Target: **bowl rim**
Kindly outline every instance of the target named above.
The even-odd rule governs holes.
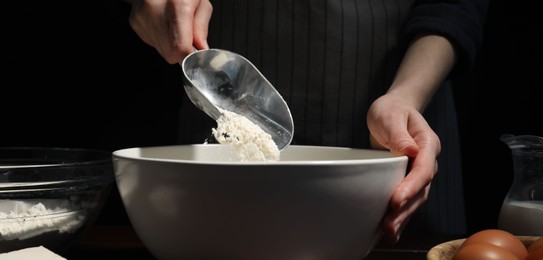
[[[335,160],[313,160],[259,161],[248,161],[244,162],[235,160],[229,161],[201,161],[181,159],[169,159],[153,157],[141,157],[138,151],[149,149],[158,149],[192,147],[200,147],[227,146],[223,144],[183,144],[179,145],[148,146],[144,147],[133,147],[116,150],[112,152],[113,159],[121,159],[141,161],[152,162],[181,163],[185,164],[200,165],[242,166],[246,167],[251,165],[258,166],[291,166],[324,165],[331,165],[335,166],[340,165],[380,164],[407,162],[408,157],[404,155],[392,155],[389,151],[385,150],[370,149],[346,147],[332,146],[302,145],[291,145],[285,149],[294,148],[319,149],[364,151],[381,154],[382,158],[343,159]]]
[[[81,159],[75,159],[58,163],[29,164],[8,165],[4,165],[0,164],[0,170],[28,168],[38,168],[61,167],[67,167],[89,165],[102,164],[107,163],[105,164],[111,163],[111,153],[107,151],[103,150],[88,148],[80,148],[58,147],[32,146],[7,146],[3,147],[0,147],[0,152],[19,151],[33,151],[56,152],[64,152],[71,153],[76,152],[97,155],[101,156],[95,158]]]

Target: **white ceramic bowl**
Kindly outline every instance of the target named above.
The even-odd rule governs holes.
[[[113,158],[117,185],[132,225],[145,246],[159,259],[252,259],[288,260],[293,259],[360,259],[366,256],[381,236],[379,224],[385,212],[393,189],[403,180],[407,165],[407,156],[396,157],[385,151],[313,146],[290,146],[281,153],[281,160],[277,162],[238,162],[230,147],[217,144],[189,145],[135,148],[114,151]]]

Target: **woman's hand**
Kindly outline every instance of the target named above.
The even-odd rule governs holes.
[[[451,70],[456,58],[454,49],[451,43],[444,37],[435,35],[423,35],[413,40],[404,57],[394,80],[387,93],[374,101],[368,110],[367,122],[370,133],[370,141],[373,148],[388,149],[394,154],[408,156],[410,160],[410,166],[406,177],[393,193],[390,201],[389,210],[383,220],[382,226],[385,236],[393,243],[397,242],[404,227],[417,208],[427,201],[431,183],[438,170],[437,158],[441,151],[441,143],[439,138],[421,114],[435,92]]]
[[[423,117],[410,101],[401,96],[388,93],[382,96],[373,103],[368,112],[367,120],[370,133],[372,148],[387,149],[397,155],[405,155],[409,157],[410,162],[407,176],[395,190],[391,197],[388,211],[382,222],[382,227],[386,239],[393,243],[397,242],[405,225],[419,206],[426,202],[430,188],[431,182],[438,169],[437,158],[441,150],[440,140]]]
[[[131,27],[144,42],[155,48],[168,63],[173,64],[180,62],[188,55],[196,49],[205,49],[209,48],[207,41],[209,22],[212,14],[213,8],[209,0],[127,0],[132,6],[129,21]]]

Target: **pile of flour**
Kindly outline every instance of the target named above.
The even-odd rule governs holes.
[[[263,130],[257,125],[245,117],[233,112],[221,109],[222,115],[217,121],[217,127],[212,129],[212,133],[217,141],[222,144],[226,144],[230,145],[241,159],[241,161],[278,161],[280,156],[280,151],[270,135]]]
[[[21,240],[33,237],[51,231],[57,231],[60,233],[69,233],[73,232],[83,225],[85,216],[77,211],[73,211],[69,201],[63,200],[0,200],[0,240],[10,240],[17,239]]]
[[[67,259],[42,246],[38,246],[34,247],[31,247],[12,251],[4,253],[0,253],[0,260],[4,260],[27,259],[52,260],[65,260]]]

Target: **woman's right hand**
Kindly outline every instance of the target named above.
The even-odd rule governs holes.
[[[213,9],[212,4],[207,0],[126,0],[132,5],[130,14],[129,23],[132,28],[144,42],[155,48],[159,53],[168,63],[173,64],[180,62],[188,55],[196,49],[205,49],[209,48],[207,41],[209,20],[210,21]]]

